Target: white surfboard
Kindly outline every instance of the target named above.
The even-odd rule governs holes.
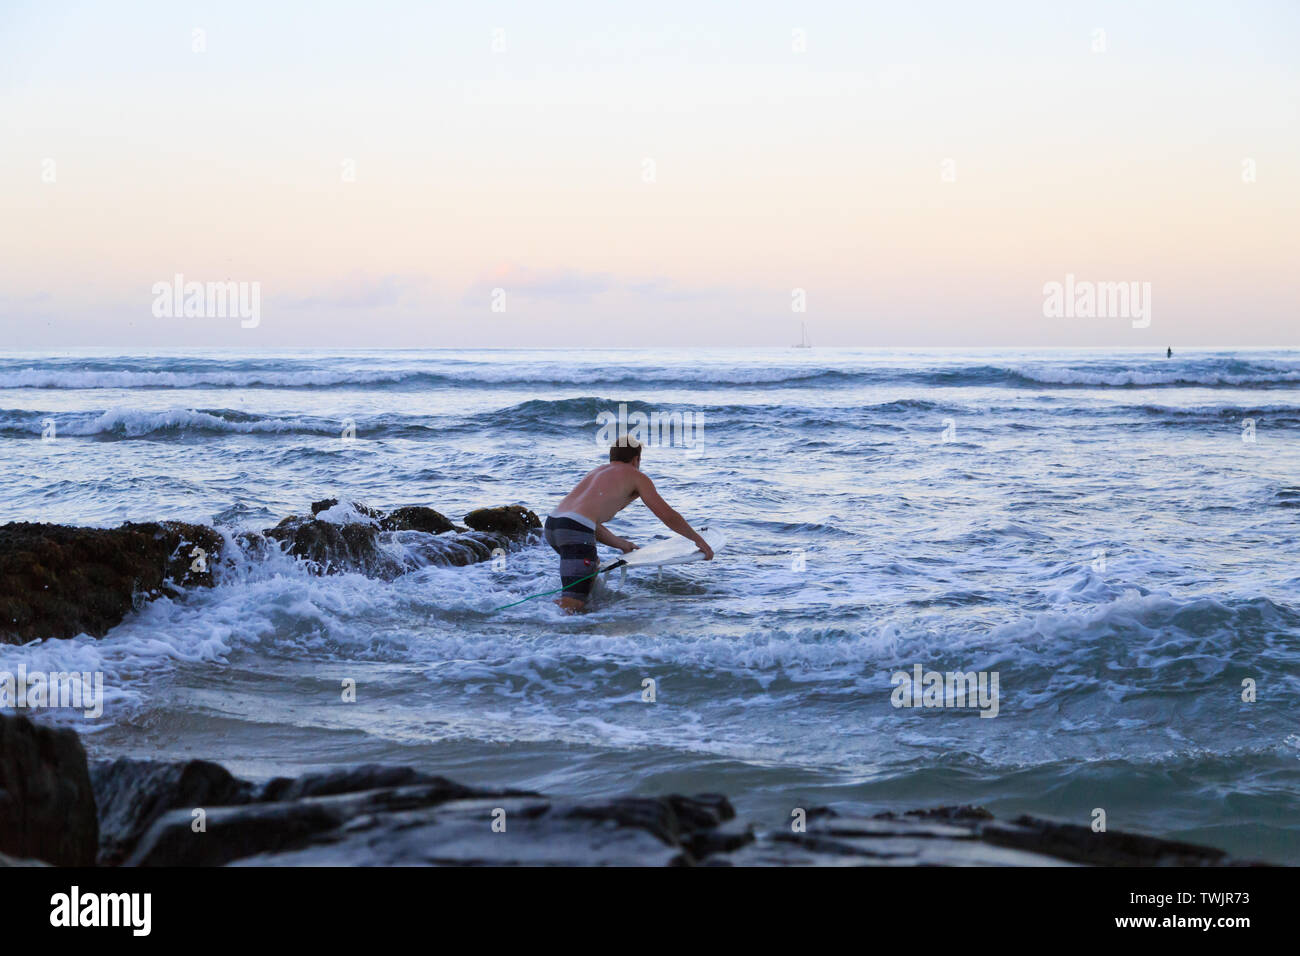
[[[602,572],[618,566],[631,567],[657,567],[701,561],[704,556],[692,540],[675,535],[673,537],[657,540],[608,563],[602,567]],[[716,554],[725,546],[726,538],[720,528],[704,527],[699,529],[700,534]]]

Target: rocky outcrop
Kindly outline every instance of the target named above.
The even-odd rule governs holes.
[[[224,768],[208,761],[196,760],[180,763],[121,758],[113,761],[98,761],[91,767],[90,776],[99,818],[98,862],[102,865],[119,864],[154,822],[169,810],[211,806],[230,806],[248,803],[254,793],[252,785],[234,777]]]
[[[1046,820],[1023,814],[1009,823],[993,820],[978,826],[980,839],[991,844],[1081,864],[1115,866],[1216,866],[1231,863],[1224,851],[1197,845],[1123,832],[1097,833],[1089,827]]]
[[[342,524],[294,515],[286,518],[275,527],[264,532],[266,537],[279,543],[287,553],[308,563],[319,573],[336,573],[342,571],[355,571],[383,578],[389,578],[402,573],[401,563],[380,550],[378,525],[362,523]]]
[[[947,807],[915,812],[857,816],[820,808],[809,809],[803,829],[788,825],[767,831],[737,819],[728,798],[717,794],[626,797],[595,801],[553,798],[524,792],[480,790],[394,768],[364,768],[270,787],[259,803],[206,810],[206,832],[195,833],[188,809],[162,816],[141,841],[127,863],[142,866],[242,865],[289,866],[328,865],[502,865],[945,866],[1150,865],[1215,866],[1239,864],[1221,851],[1132,834],[1094,833],[1087,827],[1026,817],[1002,823],[980,808]]]
[[[356,513],[375,522],[382,530],[393,531],[412,530],[435,535],[450,531],[460,532],[466,530],[456,525],[436,510],[425,506],[402,506],[387,513],[353,501],[347,504]],[[340,505],[339,499],[331,498],[313,502],[310,509],[314,518]]]
[[[94,864],[98,843],[98,827],[95,803],[84,750],[76,732],[66,729],[58,730],[33,724],[27,717],[0,715],[0,852],[18,863],[35,860],[61,865],[85,866]]]
[[[470,797],[424,805],[406,805],[408,801],[421,803],[421,795],[408,790],[365,794],[350,798],[364,804],[367,815],[363,824],[313,835],[295,848],[254,855],[236,861],[238,865],[257,866],[328,865],[345,857],[351,865],[669,866],[698,863],[692,848],[699,834],[734,813],[725,800],[713,806],[685,797],[628,797],[608,802],[583,802],[505,795]],[[393,802],[406,808],[396,811],[388,808]],[[693,812],[678,812],[687,805]]]
[[[1010,823],[997,820],[984,808],[961,806],[857,816],[823,808],[808,810],[804,829],[780,829],[726,857],[726,864],[747,865],[1038,866],[1057,865],[1130,866],[1205,866],[1242,865],[1220,850],[1124,832],[1095,832],[1089,827],[1023,815]]]
[[[368,764],[353,767],[308,774],[298,778],[277,777],[269,781],[258,790],[256,798],[260,803],[301,799],[305,797],[329,796],[360,791],[432,783],[441,779],[407,766]]]
[[[173,590],[177,586],[212,586],[212,565],[221,553],[224,539],[211,528],[177,522],[125,524],[116,529],[79,528],[48,524],[16,523],[0,526],[0,643],[22,643],[36,638],[69,637],[82,633],[100,637],[121,620],[138,602]]]
[[[339,498],[330,498],[313,502],[310,507],[313,516],[317,516],[323,512],[332,510],[340,504]],[[356,502],[348,502],[351,508],[366,517],[377,520],[383,517],[383,513],[375,509],[371,509],[364,505]]]
[[[292,515],[261,534],[246,531],[235,535],[233,546],[214,528],[178,522],[129,523],[113,530],[15,522],[0,527],[0,643],[22,643],[37,639],[104,635],[142,602],[189,587],[211,587],[214,569],[230,550],[253,559],[276,547],[307,563],[317,573],[357,572],[388,580],[427,564],[462,566],[483,561],[528,539],[541,525],[534,513],[517,505],[471,512],[468,531],[432,508],[415,504],[386,512],[353,502],[341,507],[337,498],[313,502],[311,517]]]
[[[205,832],[195,833],[190,812],[169,813],[152,828],[128,861],[131,866],[182,866],[227,864],[292,866],[313,865],[664,865],[696,862],[696,855],[725,847],[725,842],[709,835],[735,814],[725,797],[630,797],[598,802],[562,801],[523,791],[472,789],[438,777],[422,778],[419,783],[333,792],[340,783],[365,784],[411,772],[402,768],[369,768],[331,776],[325,793],[318,792],[324,777],[292,791],[301,795],[248,806],[207,810]]]
[[[1135,834],[1093,832],[1089,827],[1023,816],[1007,823],[974,806],[869,815],[813,807],[769,828],[738,819],[728,798],[720,794],[636,796],[597,800],[550,797],[524,790],[472,788],[407,766],[363,765],[252,784],[207,761],[165,762],[124,759],[98,762],[90,773],[76,733],[35,727],[26,718],[0,717],[0,866],[94,863],[138,866],[471,865],[770,866],[867,865],[993,865],[1219,866],[1244,864],[1219,850]]]
[[[420,506],[406,506],[394,510],[380,519],[380,528],[389,531],[417,531],[433,535],[441,534],[449,531],[464,532],[464,528],[455,525],[440,513],[431,508]]]
[[[399,833],[412,835],[422,819],[434,825],[433,812],[442,804],[527,798],[523,791],[491,791],[465,787],[439,777],[411,786],[372,789],[241,806],[207,808],[204,829],[196,833],[191,811],[182,810],[163,816],[145,836],[127,862],[135,866],[185,866],[218,865],[251,858],[296,853],[315,847],[334,848],[342,842],[353,844],[356,852],[336,853],[333,848],[325,851],[337,864],[347,859],[349,865],[364,865],[374,854],[361,852],[361,846],[370,844],[376,836],[387,835],[381,842],[394,845],[406,842],[406,836],[393,840]],[[490,814],[485,825],[490,829]]]
[[[500,534],[512,538],[521,538],[541,530],[541,523],[533,512],[520,506],[501,506],[474,510],[464,517],[467,526],[476,531]]]
[[[525,540],[541,526],[536,514],[519,506],[475,510],[466,519],[472,530],[458,527],[432,508],[408,505],[387,513],[356,502],[341,503],[335,498],[312,503],[312,517],[292,515],[264,534],[279,543],[288,553],[308,563],[316,571],[323,574],[356,571],[382,579],[391,579],[419,567],[431,564],[463,566],[489,559],[497,550],[506,550]],[[401,536],[407,532],[419,532],[414,536]],[[401,547],[388,546],[396,541]]]

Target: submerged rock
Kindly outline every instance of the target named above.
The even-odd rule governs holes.
[[[174,590],[174,586],[213,586],[211,565],[219,558],[224,543],[220,534],[208,527],[176,522],[128,524],[115,529],[82,528],[48,524],[12,523],[0,527],[0,643],[21,643],[39,638],[70,637],[83,633],[102,637],[140,601]]]
[[[33,724],[27,717],[0,715],[0,852],[20,862],[37,860],[57,865],[86,866],[94,864],[98,843],[98,827],[95,803],[84,750],[77,734],[69,729],[58,730]]]

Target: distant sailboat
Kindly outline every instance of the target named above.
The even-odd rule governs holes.
[[[801,322],[801,342],[792,346],[795,348],[809,349],[812,347],[807,337],[805,322]]]

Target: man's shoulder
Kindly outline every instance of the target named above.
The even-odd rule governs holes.
[[[649,478],[641,470],[630,464],[619,462],[612,462],[601,467],[606,469],[604,473],[614,479],[628,484],[633,487],[639,486],[644,482],[649,482]]]

